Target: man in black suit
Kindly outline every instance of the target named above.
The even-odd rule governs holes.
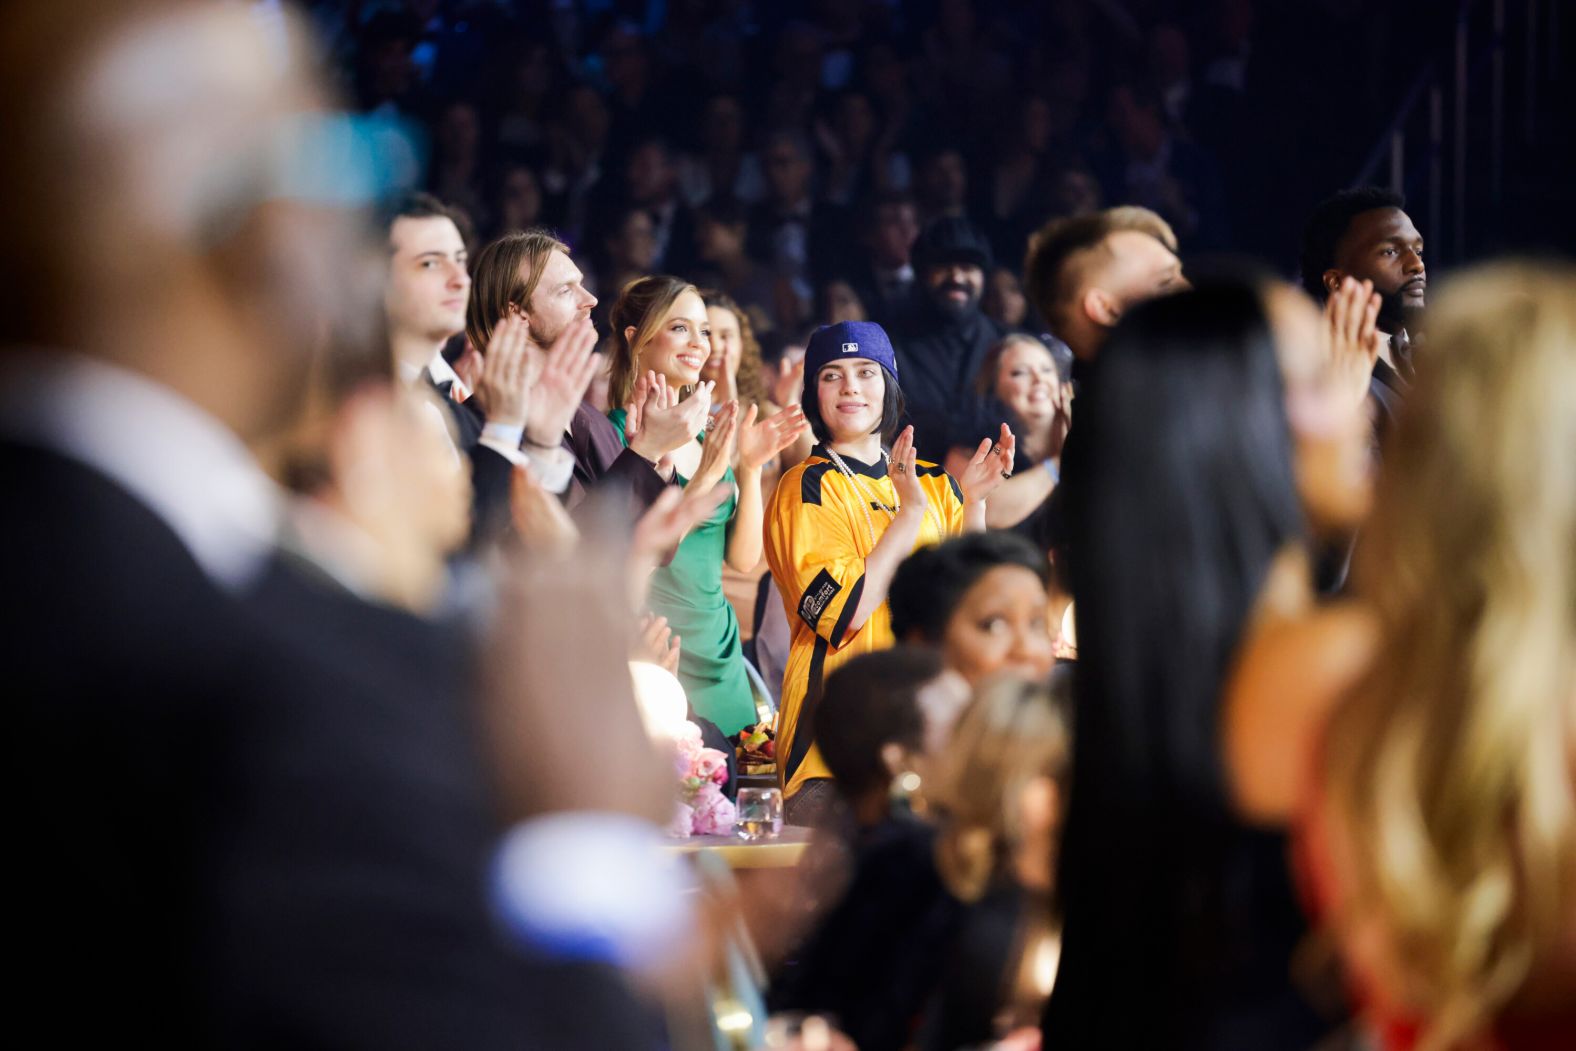
[[[877,196],[861,219],[861,251],[857,254],[858,261],[847,277],[866,308],[869,318],[892,332],[904,331],[921,308],[923,295],[911,257],[913,246],[920,233],[917,206],[912,196],[900,191]]]
[[[558,494],[567,488],[575,465],[571,455],[554,447],[523,449],[528,414],[530,373],[524,346],[476,347],[484,356],[483,372],[473,393],[442,354],[449,341],[464,333],[471,283],[468,252],[452,210],[428,193],[403,196],[385,215],[389,252],[385,307],[390,343],[399,375],[408,386],[425,386],[438,394],[452,418],[458,448],[470,459],[474,496],[474,537],[479,540],[494,536],[506,526],[513,468],[528,465],[544,489]],[[560,416],[546,388],[536,407],[539,417]],[[580,353],[581,372],[590,372],[588,347]],[[583,393],[583,386],[569,404],[571,413]]]
[[[1404,197],[1373,186],[1339,191],[1316,206],[1305,227],[1301,250],[1302,287],[1321,305],[1340,290],[1343,280],[1370,281],[1381,302],[1375,324],[1382,336],[1379,356],[1370,381],[1370,403],[1374,412],[1376,445],[1391,425],[1409,386],[1411,348],[1425,304],[1427,283],[1423,238],[1404,209]]]
[[[323,172],[317,147],[348,129],[312,114],[318,91],[303,70],[311,50],[288,18],[260,33],[249,9],[187,0],[55,2],[29,0],[0,14],[0,109],[17,155],[0,173],[0,222],[13,240],[0,276],[20,298],[0,323],[0,478],[9,504],[0,528],[11,566],[0,604],[7,658],[14,821],[18,1025],[65,1043],[106,1044],[134,1033],[167,1045],[402,1047],[650,1047],[650,1022],[600,956],[564,935],[522,943],[493,929],[487,892],[495,813],[465,684],[464,645],[445,627],[368,602],[318,569],[277,553],[283,498],[252,457],[298,415],[311,351],[326,328],[349,333],[377,311],[343,280],[363,268],[358,226],[341,193],[360,173]],[[618,810],[611,783],[573,800],[518,783],[505,799],[522,822],[499,863],[509,879],[499,898],[517,933],[533,931],[532,865],[571,881],[583,850],[521,852],[520,841],[566,825],[584,842],[608,843],[609,818],[562,813],[576,805]],[[557,785],[552,728],[530,727],[506,743],[547,742],[549,754],[512,753],[516,764]],[[621,762],[633,738],[613,710]],[[648,887],[636,850],[626,867]],[[528,654],[549,669],[552,650]]]
[[[984,405],[973,384],[983,361],[1002,333],[980,307],[985,277],[993,265],[989,243],[982,232],[966,219],[946,217],[932,221],[922,232],[912,251],[924,302],[898,336],[897,349],[909,422],[914,426],[916,440],[927,455],[940,459],[951,445],[976,438]],[[995,434],[996,427],[986,427],[986,433]]]

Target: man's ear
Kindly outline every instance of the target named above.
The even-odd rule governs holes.
[[[1083,311],[1088,319],[1098,326],[1105,328],[1113,328],[1121,317],[1121,307],[1113,296],[1100,288],[1090,288],[1085,292],[1082,302]]]
[[[1321,281],[1327,293],[1333,295],[1337,293],[1345,276],[1344,272],[1337,269],[1332,268],[1324,271],[1321,277]]]

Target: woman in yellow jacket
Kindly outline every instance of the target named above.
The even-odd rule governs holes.
[[[894,642],[885,598],[898,564],[918,547],[985,525],[985,497],[1011,473],[1014,437],[1004,424],[998,442],[984,441],[957,480],[935,464],[916,458],[911,426],[884,450],[904,412],[895,356],[886,332],[874,322],[844,322],[816,330],[805,355],[803,410],[818,443],[806,459],[784,473],[766,513],[765,553],[793,632],[777,723],[776,757],[792,821],[822,809],[831,778],[814,745],[815,710],[825,675],[857,654],[890,647]]]

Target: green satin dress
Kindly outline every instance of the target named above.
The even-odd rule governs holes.
[[[667,618],[670,629],[682,639],[678,675],[695,714],[709,720],[730,736],[757,720],[753,691],[745,670],[739,623],[721,585],[730,523],[737,507],[737,485],[730,467],[719,484],[728,486],[732,493],[708,520],[686,534],[671,562],[651,575],[648,604],[652,611]],[[625,412],[617,408],[608,414],[623,440]],[[688,481],[679,475],[681,485]]]

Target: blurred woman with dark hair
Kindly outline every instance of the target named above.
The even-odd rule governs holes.
[[[1079,398],[1079,440],[1069,451],[1065,484],[1080,664],[1077,680],[1073,774],[1059,882],[1067,917],[1061,972],[1044,1020],[1045,1047],[1308,1048],[1330,1029],[1293,983],[1290,960],[1306,929],[1292,894],[1283,835],[1246,826],[1234,817],[1222,740],[1221,691],[1277,555],[1302,540],[1303,520],[1283,383],[1262,287],[1250,282],[1222,282],[1137,306],[1119,323]]]
[[[859,838],[847,890],[773,985],[774,1008],[831,1012],[863,1051],[893,1051],[915,1047],[936,1051],[988,1045],[1033,1025],[1055,977],[1057,951],[1053,878],[1069,745],[1065,714],[1048,685],[1007,676],[984,685],[958,717],[944,746],[932,754],[911,756],[904,789],[930,818],[922,822],[894,815]],[[828,696],[841,676],[888,654],[860,656],[829,679]],[[920,722],[909,709],[901,733],[917,742]]]

